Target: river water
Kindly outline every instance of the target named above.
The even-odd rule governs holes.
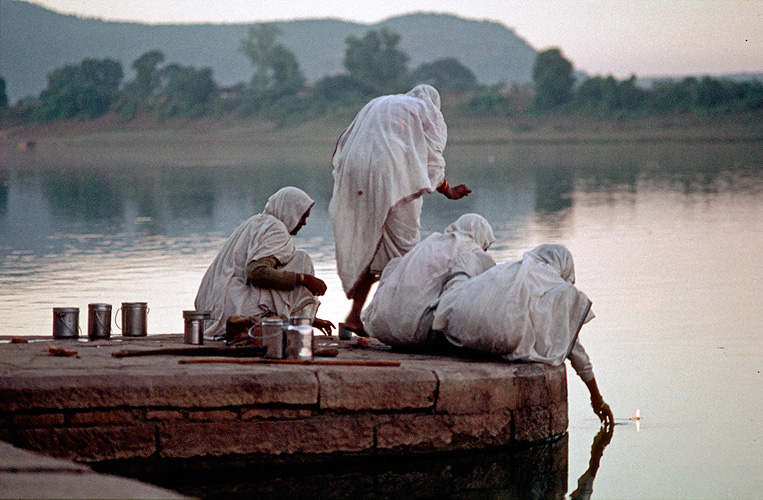
[[[478,212],[490,221],[498,238],[490,251],[498,262],[520,257],[522,252],[547,241],[567,245],[576,260],[577,285],[593,300],[596,319],[584,327],[580,338],[591,357],[602,393],[613,409],[617,423],[592,483],[592,498],[760,498],[763,491],[763,238],[763,143],[757,141],[602,144],[449,145],[446,154],[450,184],[467,183],[474,193],[454,203],[438,194],[425,195],[422,234],[440,231],[464,212]],[[318,316],[341,322],[349,307],[336,276],[331,228],[327,210],[333,180],[324,157],[313,164],[138,166],[128,164],[62,167],[37,160],[31,152],[0,165],[0,336],[26,335],[51,336],[53,307],[80,307],[80,326],[85,332],[88,303],[111,303],[116,311],[122,302],[148,302],[148,333],[180,333],[183,328],[182,310],[192,309],[196,290],[206,268],[229,233],[247,217],[261,210],[269,194],[286,184],[301,187],[317,200],[307,226],[298,234],[298,246],[313,255],[318,274],[329,286]],[[575,490],[591,459],[591,445],[600,428],[582,383],[569,368],[570,424],[568,442],[568,492]]]

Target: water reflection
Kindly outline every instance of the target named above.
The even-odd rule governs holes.
[[[361,498],[414,499],[500,498],[535,499],[562,499],[566,497],[568,481],[568,435],[547,442],[492,450],[396,456],[329,458],[316,462],[307,461],[299,464],[279,464],[266,457],[238,457],[173,460],[137,460],[104,462],[92,466],[100,472],[127,476],[177,491],[197,498],[256,499],[354,499]],[[600,466],[604,450],[612,440],[614,426],[602,427],[593,440],[588,467],[577,481],[578,488],[570,494],[570,500],[590,499],[595,478]]]
[[[603,426],[595,437],[591,449],[591,456],[589,461],[588,468],[580,477],[577,482],[577,487],[570,495],[570,500],[587,500],[591,498],[593,491],[593,483],[600,466],[604,450],[611,441],[613,436],[614,429],[614,425]]]
[[[125,475],[200,498],[315,499],[408,499],[493,498],[560,499],[566,496],[568,468],[568,440],[566,436],[541,444],[496,450],[396,456],[354,457],[311,463],[274,465],[271,458],[263,459],[228,458],[150,462],[116,462],[97,464],[94,468],[102,472]]]

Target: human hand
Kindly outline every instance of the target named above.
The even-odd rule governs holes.
[[[332,330],[336,326],[332,322],[322,319],[316,317],[313,322],[313,327],[317,328],[327,336],[331,336]]]
[[[298,277],[298,284],[304,285],[309,291],[315,295],[320,296],[324,295],[327,289],[327,286],[324,281],[312,275],[308,274],[299,274]]]
[[[614,425],[614,417],[609,405],[605,403],[603,399],[598,399],[591,402],[594,413],[598,416],[601,422],[605,427],[609,427]]]
[[[451,187],[449,191],[446,195],[449,199],[453,200],[457,200],[466,196],[471,193],[471,189],[469,189],[466,185],[462,184],[454,187]]]

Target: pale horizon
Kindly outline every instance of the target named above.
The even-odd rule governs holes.
[[[496,21],[511,29],[537,50],[558,46],[577,70],[592,75],[612,75],[618,78],[626,78],[633,74],[641,78],[692,75],[715,75],[747,73],[763,73],[763,0],[549,0],[539,4],[514,0],[479,0],[468,4],[459,0],[391,0],[360,3],[349,0],[281,0],[269,4],[248,0],[130,0],[28,0],[33,3],[61,13],[112,21],[154,24],[249,23],[331,18],[371,25],[388,18],[418,12],[451,14],[470,19]]]

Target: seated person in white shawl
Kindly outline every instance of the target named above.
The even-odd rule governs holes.
[[[447,283],[434,316],[433,329],[443,334],[447,343],[461,349],[497,354],[510,361],[533,361],[558,366],[568,359],[589,390],[593,409],[605,425],[613,424],[613,413],[600,394],[589,358],[579,340],[578,335],[583,325],[594,317],[588,297],[574,286],[575,280],[573,257],[564,246],[545,244],[525,253],[522,259],[498,265],[473,278],[458,273]]]
[[[495,239],[492,229],[487,220],[476,214],[465,214],[447,227],[443,233],[435,232],[422,241],[403,257],[397,257],[389,262],[382,273],[378,288],[367,308],[363,310],[361,316],[366,332],[386,344],[407,349],[418,349],[435,346],[435,339],[431,330],[434,313],[446,280],[453,275],[455,265],[462,271],[467,267],[477,269],[471,272],[476,275],[494,266],[496,262],[485,252]]]
[[[429,85],[418,85],[406,94],[381,96],[367,103],[338,138],[332,161],[334,184],[329,210],[334,230],[337,268],[345,294],[353,303],[346,320],[340,327],[365,336],[360,314],[371,287],[389,260],[406,254],[420,239],[420,218],[423,194],[437,190],[450,199],[460,199],[471,192],[464,184],[450,188],[445,178],[443,153],[447,138],[447,127],[440,111],[440,97],[436,89]]]
[[[292,237],[305,225],[314,202],[304,191],[293,187],[284,187],[269,198],[262,213],[252,216],[240,225],[227,240],[203,277],[195,301],[195,309],[211,311],[211,320],[207,324],[204,335],[209,338],[224,339],[227,318],[235,315],[261,317],[269,315],[312,317],[314,326],[329,334],[333,325],[329,322],[315,317],[319,304],[317,296],[324,294],[327,287],[322,280],[314,276],[314,268],[312,260],[306,252],[296,249]]]

